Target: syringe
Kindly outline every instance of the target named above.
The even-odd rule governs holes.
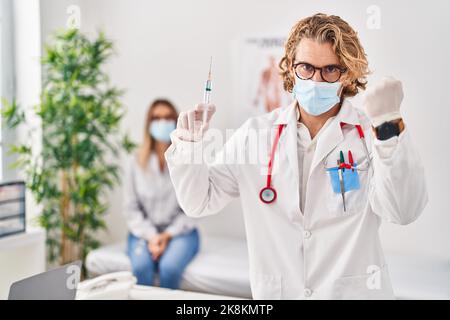
[[[208,104],[210,103],[211,87],[212,82],[211,81],[212,60],[212,55],[210,61],[210,66],[208,76],[208,78],[205,85],[204,98],[205,109],[203,112],[203,124],[206,124],[207,120],[208,110]]]

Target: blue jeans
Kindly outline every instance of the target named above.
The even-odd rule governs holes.
[[[151,286],[154,282],[154,275],[158,270],[160,282],[160,286],[165,288],[178,289],[180,284],[183,271],[199,250],[199,232],[195,229],[188,233],[173,237],[168,244],[165,250],[158,261],[154,261],[148,249],[146,240],[137,237],[130,233],[128,236],[128,244],[127,253],[130,258],[133,274],[137,278],[137,284]]]

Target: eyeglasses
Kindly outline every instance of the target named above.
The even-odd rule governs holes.
[[[300,62],[293,65],[294,71],[297,77],[303,80],[309,80],[313,78],[315,74],[316,70],[320,70],[320,74],[323,81],[330,83],[334,83],[338,81],[341,77],[347,70],[346,68],[341,66],[335,65],[329,65],[322,67],[316,67],[308,63]]]

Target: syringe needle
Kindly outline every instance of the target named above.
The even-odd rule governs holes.
[[[211,77],[212,65],[212,55],[210,58],[210,64],[208,76],[208,80],[211,81]]]
[[[207,105],[210,103],[211,86],[212,82],[212,57],[211,55],[210,62],[209,70],[208,74],[208,78],[206,82],[204,94],[204,99],[205,109],[203,112],[203,124],[206,124],[207,120],[208,109],[209,109]]]

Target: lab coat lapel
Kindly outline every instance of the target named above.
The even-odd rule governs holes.
[[[341,126],[341,123],[344,123],[353,125],[358,124],[358,117],[356,112],[349,101],[345,100],[344,101],[338,114],[322,134],[318,137],[317,146],[312,163],[310,172],[310,176],[314,170],[331,151],[339,144],[344,140],[344,137]]]
[[[313,171],[321,162],[338,144],[342,142],[344,138],[342,132],[341,128],[339,124],[339,120],[338,122],[336,117],[325,131],[318,138],[316,152],[315,150],[310,172],[310,176]]]
[[[293,173],[293,180],[294,178],[296,183],[297,189],[297,196],[299,189],[299,169],[297,143],[297,119],[295,109],[295,105],[291,108],[286,129],[286,141],[285,143],[286,147],[286,151],[290,167]]]
[[[300,209],[299,202],[299,168],[297,150],[297,122],[296,105],[296,100],[285,109],[281,112],[278,118],[275,122],[276,127],[281,124],[286,125],[284,129],[284,139],[280,140],[280,145],[284,145],[286,152],[290,168],[292,173],[292,177],[296,186],[295,194],[293,198],[296,200],[296,204]]]

